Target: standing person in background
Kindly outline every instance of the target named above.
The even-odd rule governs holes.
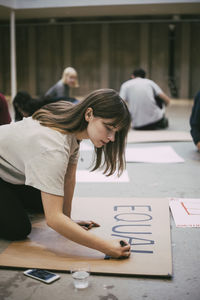
[[[6,99],[4,95],[0,93],[0,125],[9,124],[11,121],[10,113],[9,112],[8,105]]]
[[[79,87],[78,79],[78,75],[75,69],[71,67],[68,67],[64,69],[62,77],[59,81],[46,92],[45,97],[54,98],[54,99],[58,98],[63,100],[67,100],[73,103],[77,103],[78,102],[77,99],[73,98],[70,97],[70,88],[75,88]]]
[[[191,133],[193,140],[199,151],[200,151],[200,90],[195,97],[192,112],[190,119]]]
[[[142,69],[135,69],[132,75],[131,79],[122,84],[120,91],[120,95],[124,100],[128,102],[129,109],[132,117],[132,128],[140,130],[150,130],[163,129],[168,127],[168,120],[165,116],[165,108],[157,103],[156,98],[157,97],[163,101],[163,104],[167,105],[170,103],[170,99],[161,89],[156,83],[151,80],[145,78],[146,72]]]

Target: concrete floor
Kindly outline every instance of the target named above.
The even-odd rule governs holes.
[[[62,300],[71,299],[112,300],[136,300],[140,299],[157,300],[200,300],[200,255],[199,228],[176,228],[173,219],[171,218],[172,251],[173,257],[173,275],[172,279],[164,279],[128,277],[98,276],[91,275],[91,280],[89,288],[81,291],[77,291],[73,288],[70,274],[60,273],[61,279],[51,285],[46,285],[37,281],[24,276],[22,270],[16,270],[0,269],[0,299],[3,300],[49,300],[53,299]],[[161,145],[171,145],[179,155],[185,159],[185,163],[181,164],[145,164],[139,163],[126,165],[128,170],[131,182],[118,184],[90,184],[80,183],[76,185],[75,196],[98,197],[113,197],[117,196],[124,197],[178,197],[199,198],[200,158],[200,153],[197,152],[192,142],[181,142],[179,143],[164,143]],[[189,130],[189,126],[188,121],[191,110],[191,104],[185,103],[176,105],[172,104],[168,111],[168,115],[170,118],[170,130]],[[84,155],[84,162],[79,162],[79,169],[88,166],[89,158]],[[6,247],[7,242],[0,239],[0,252]],[[156,144],[142,144],[142,146],[148,146]],[[136,147],[141,147],[141,143],[133,146]]]

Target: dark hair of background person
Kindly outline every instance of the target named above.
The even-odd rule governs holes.
[[[61,100],[65,100],[73,103],[77,103],[77,100],[73,98],[59,97],[53,97],[53,98],[49,96],[39,98],[39,99],[32,98],[28,92],[24,91],[19,91],[16,95],[13,101],[14,110],[15,114],[15,121],[19,121],[23,119],[23,117],[33,116],[32,115],[35,111],[39,109],[43,106],[47,104],[55,102]]]
[[[84,131],[87,127],[88,123],[85,119],[85,114],[88,108],[92,108],[94,117],[98,117],[106,119],[112,119],[113,121],[109,125],[119,128],[115,135],[115,141],[107,144],[100,148],[95,148],[95,153],[96,153],[93,170],[104,168],[104,175],[108,172],[107,176],[112,175],[117,170],[119,175],[122,173],[125,167],[125,154],[124,156],[127,135],[131,122],[131,117],[127,106],[124,100],[119,95],[117,92],[111,89],[100,89],[102,90],[97,90],[91,93],[81,102],[75,105],[70,104],[69,102],[61,101],[49,104],[36,111],[32,117],[40,122],[41,125],[53,128],[63,133],[76,133]]]
[[[32,115],[37,108],[39,103],[40,102],[36,99],[31,98],[31,96],[25,91],[19,91],[14,98],[13,103],[15,115],[15,121],[19,121],[23,119],[23,117],[27,117]]]
[[[146,74],[146,72],[141,68],[137,68],[139,69],[135,69],[133,72],[134,77],[138,77],[145,78]]]

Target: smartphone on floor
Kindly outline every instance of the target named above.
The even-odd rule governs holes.
[[[60,276],[45,270],[39,269],[29,269],[24,272],[24,275],[28,276],[32,278],[36,279],[48,284],[51,283],[56,280],[60,278]]]

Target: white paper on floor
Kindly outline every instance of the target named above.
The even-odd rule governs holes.
[[[161,163],[180,163],[184,162],[184,159],[179,156],[174,150],[171,146],[159,146],[157,147],[151,147],[131,148],[127,148],[126,151],[126,161],[128,162],[132,162]]]
[[[178,227],[200,227],[200,199],[196,199],[170,198],[170,203],[169,201],[171,211],[176,225]]]
[[[192,141],[192,138],[189,132],[181,131],[161,130],[152,130],[144,131],[130,130],[128,134],[128,143],[140,143],[159,142],[163,142],[172,141],[176,142],[181,141]]]
[[[114,183],[127,182],[131,181],[129,180],[128,171],[127,173],[126,169],[120,177],[117,177],[115,174],[108,177],[107,177],[101,172],[97,171],[91,172],[87,170],[78,170],[76,173],[76,181],[79,182],[96,182]]]
[[[93,151],[94,149],[94,147],[92,143],[88,141],[86,142],[87,141],[82,141],[80,144],[80,151]]]

